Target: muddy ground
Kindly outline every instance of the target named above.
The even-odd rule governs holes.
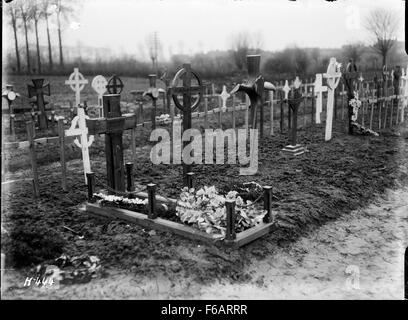
[[[170,283],[169,288],[173,288],[184,278],[198,289],[202,286],[210,287],[219,282],[243,286],[261,281],[254,270],[254,265],[259,267],[258,273],[278,253],[292,254],[295,260],[303,255],[300,251],[310,250],[311,240],[299,246],[296,252],[291,251],[305,236],[319,234],[319,227],[333,219],[346,219],[376,200],[389,189],[400,188],[408,183],[408,136],[406,124],[392,131],[388,130],[378,137],[344,135],[344,122],[336,121],[333,138],[330,142],[323,142],[324,125],[309,127],[299,130],[299,141],[309,152],[296,158],[287,158],[280,153],[280,149],[287,144],[287,135],[278,133],[272,137],[265,137],[259,147],[259,170],[255,176],[246,177],[238,175],[238,167],[231,165],[208,165],[194,166],[195,186],[214,185],[222,189],[238,182],[255,181],[263,185],[273,185],[273,208],[277,215],[278,230],[238,250],[233,250],[209,246],[167,233],[159,232],[152,233],[136,225],[94,217],[81,212],[77,209],[86,200],[86,189],[83,183],[82,162],[78,159],[69,160],[67,165],[69,191],[65,192],[61,189],[59,163],[46,161],[39,169],[41,198],[34,201],[30,184],[14,184],[7,190],[2,190],[2,250],[7,256],[6,268],[13,268],[11,285],[2,295],[6,298],[27,298],[37,294],[20,288],[24,285],[18,280],[29,274],[32,266],[56,257],[63,253],[71,255],[90,254],[99,256],[106,273],[104,279],[94,280],[107,285],[111,280],[132,278],[135,283],[149,279]],[[182,168],[178,165],[152,165],[149,159],[149,145],[138,149],[138,156],[134,174],[136,187],[151,182],[158,183],[158,194],[177,197],[182,184],[181,174]],[[95,290],[103,289],[88,284],[83,291],[84,285],[72,285],[67,291],[67,295],[53,293],[48,297],[72,298],[95,297]],[[105,162],[103,149],[91,154],[92,168],[101,181],[105,181]],[[7,174],[7,180],[31,176],[30,169],[21,167]],[[366,241],[367,232],[357,230],[352,234],[360,241]],[[112,298],[129,298],[125,291],[116,296],[106,295]],[[83,235],[83,239],[62,227],[66,226]],[[332,254],[339,257],[343,254],[339,248],[334,248]],[[329,241],[329,234],[323,234],[320,242]],[[368,227],[370,218],[366,221],[362,220],[361,228]],[[130,161],[131,155],[127,149],[125,158]],[[350,244],[351,250],[355,250],[356,245]]]

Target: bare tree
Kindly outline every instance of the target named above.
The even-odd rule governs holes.
[[[34,27],[36,39],[37,59],[38,72],[40,75],[42,70],[41,65],[40,49],[39,45],[38,24],[38,23],[42,16],[42,10],[37,0],[31,0],[29,1],[30,9],[29,7],[31,17],[34,22]]]
[[[16,61],[17,67],[17,72],[20,73],[21,71],[20,55],[19,51],[17,31],[17,21],[19,14],[19,9],[15,2],[5,4],[7,5],[7,12],[9,13],[10,17],[10,22],[13,29],[14,38],[15,46]]]
[[[74,14],[78,8],[78,2],[74,0],[53,0],[53,4],[55,5],[55,10],[57,21],[58,36],[59,50],[59,63],[62,68],[64,65],[62,38],[62,24],[63,20],[66,20]]]
[[[20,1],[19,4],[19,11],[21,19],[23,22],[25,37],[26,50],[27,68],[27,73],[29,74],[31,73],[30,54],[28,39],[28,34],[29,22],[32,18],[31,11],[31,7],[29,2],[24,1]]]
[[[360,59],[364,51],[364,46],[362,43],[358,42],[354,43],[353,43],[346,45],[343,46],[342,49],[343,54],[347,61],[350,59],[354,59],[352,60],[357,64]]]
[[[378,8],[371,11],[366,20],[365,27],[370,34],[372,38],[373,45],[373,49],[382,56],[382,63],[384,67],[387,61],[387,57],[390,50],[394,45],[396,41],[396,33],[399,27],[399,17],[396,11],[389,10],[381,8],[381,9]]]
[[[52,51],[51,46],[50,30],[49,25],[49,18],[52,13],[51,6],[51,0],[42,0],[40,4],[41,6],[41,10],[42,16],[44,19],[46,23],[47,40],[48,44],[48,48],[49,68],[51,72],[53,69]]]
[[[243,70],[246,64],[246,56],[248,55],[250,46],[250,36],[248,32],[243,31],[236,34],[232,35],[231,40],[231,47],[233,51],[233,55],[234,61],[238,70]]]
[[[161,49],[161,43],[157,32],[153,32],[146,37],[146,43],[149,56],[152,62],[152,68],[157,74],[158,70],[158,58],[159,52]]]
[[[246,56],[251,53],[255,54],[260,53],[263,45],[263,37],[261,32],[250,33],[246,31],[243,31],[232,35],[230,40],[231,44],[231,48],[233,53],[233,58],[236,66],[239,70],[243,70],[246,65]]]

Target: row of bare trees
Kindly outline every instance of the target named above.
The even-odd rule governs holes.
[[[45,22],[48,50],[48,63],[49,71],[52,71],[54,67],[50,29],[50,19],[53,18],[56,20],[56,27],[58,35],[59,59],[59,66],[64,67],[64,60],[62,40],[62,23],[75,12],[75,2],[67,0],[15,0],[4,4],[6,11],[9,16],[9,22],[13,30],[16,62],[16,69],[17,73],[21,73],[22,69],[19,41],[20,30],[23,30],[25,45],[26,67],[27,73],[30,74],[33,68],[30,58],[29,30],[34,29],[36,48],[37,72],[43,73],[43,66],[41,60],[39,32],[39,24],[41,20]]]

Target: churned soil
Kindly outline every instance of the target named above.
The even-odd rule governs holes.
[[[238,176],[238,165],[194,165],[195,186],[214,185],[222,190],[233,184],[252,181],[273,187],[273,209],[276,213],[277,230],[237,250],[206,245],[165,232],[156,232],[122,221],[114,221],[89,215],[78,210],[86,198],[82,162],[74,157],[67,162],[69,191],[64,192],[61,187],[59,162],[45,163],[39,167],[41,198],[34,200],[30,183],[14,184],[2,192],[2,252],[6,254],[6,268],[14,268],[10,273],[12,285],[2,295],[7,298],[32,297],[38,292],[22,288],[21,279],[30,274],[30,268],[36,264],[58,257],[62,253],[73,255],[89,254],[98,256],[107,273],[87,285],[73,285],[49,296],[62,298],[109,297],[155,297],[148,294],[140,295],[119,289],[116,296],[109,293],[109,284],[119,286],[130,279],[136,288],[141,282],[157,288],[164,288],[160,283],[167,282],[166,289],[181,292],[182,279],[190,279],[192,297],[206,294],[199,289],[202,284],[209,288],[207,294],[220,297],[211,286],[221,282],[225,286],[270,283],[265,266],[276,255],[290,254],[295,260],[304,256],[301,251],[316,250],[311,248],[315,234],[323,247],[325,241],[347,241],[346,233],[338,232],[339,239],[332,239],[333,229],[326,230],[330,225],[337,229],[335,220],[339,218],[344,229],[349,228],[354,238],[346,247],[357,251],[359,241],[367,241],[367,227],[375,228],[376,212],[360,218],[358,226],[350,229],[347,225],[360,217],[355,213],[374,202],[388,190],[400,188],[408,183],[408,136],[406,124],[396,130],[383,132],[379,137],[367,136],[349,136],[344,133],[344,123],[339,121],[334,125],[333,140],[324,143],[324,125],[299,129],[299,142],[308,149],[305,154],[295,158],[284,156],[279,151],[288,143],[287,132],[265,137],[259,144],[259,170],[254,176]],[[149,159],[150,145],[138,148],[134,177],[137,189],[152,181],[158,185],[157,193],[176,198],[182,188],[181,165],[153,165]],[[98,187],[102,187],[106,180],[104,151],[102,147],[91,155],[91,165],[98,178]],[[32,175],[28,168],[17,168],[7,174],[7,179],[18,179]],[[310,255],[310,264],[303,266],[308,270],[319,264],[325,264],[324,256]],[[329,254],[342,256],[341,246],[337,242]],[[128,162],[131,158],[130,151],[126,150],[125,158]],[[166,290],[156,297],[166,297],[170,294]],[[229,286],[223,293],[232,295]],[[103,146],[103,137],[96,137],[99,142]],[[38,293],[38,297],[47,296],[47,293]],[[380,266],[383,261],[375,261],[375,265]],[[378,236],[379,242],[388,240]],[[148,292],[141,284],[141,292]],[[63,227],[70,227],[75,233]],[[387,218],[383,215],[379,222]]]

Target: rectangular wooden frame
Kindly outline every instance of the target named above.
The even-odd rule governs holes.
[[[160,218],[151,219],[145,214],[115,207],[102,206],[95,203],[86,202],[83,210],[92,214],[109,218],[118,219],[122,219],[142,226],[161,231],[171,232],[194,240],[198,240],[210,244],[217,244],[217,243],[234,248],[239,248],[269,233],[274,225],[274,223],[264,223],[241,232],[237,233],[235,240],[222,240],[219,236],[206,233],[183,224]]]

